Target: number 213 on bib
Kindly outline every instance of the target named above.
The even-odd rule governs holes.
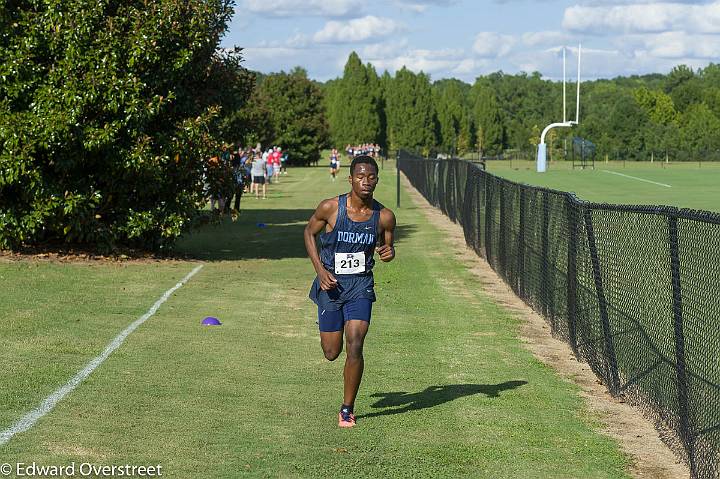
[[[335,274],[356,274],[365,272],[365,252],[359,252],[357,253],[335,253]]]

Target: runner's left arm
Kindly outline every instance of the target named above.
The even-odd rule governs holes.
[[[376,250],[381,260],[385,262],[388,262],[393,260],[395,256],[394,241],[394,232],[396,224],[396,219],[394,214],[390,209],[384,208],[380,213],[380,228],[382,232],[382,244]]]

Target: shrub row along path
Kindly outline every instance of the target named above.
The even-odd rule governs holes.
[[[586,408],[579,389],[534,357],[519,339],[519,316],[490,299],[462,256],[454,253],[450,235],[429,222],[422,207],[404,191],[398,217],[396,261],[376,266],[377,302],[365,349],[366,369],[357,404],[358,426],[351,431],[337,428],[337,410],[341,402],[343,354],[335,363],[324,360],[315,323],[316,309],[306,297],[313,273],[302,243],[302,230],[318,201],[348,190],[346,180],[331,182],[326,168],[290,169],[279,185],[271,185],[268,199],[243,198],[240,219],[206,227],[182,239],[177,248],[188,260],[130,262],[64,262],[29,259],[0,261],[0,314],[7,319],[0,324],[0,381],[0,427],[3,431],[65,383],[117,335],[198,264],[206,266],[178,290],[73,392],[28,430],[0,447],[0,462],[60,465],[71,463],[161,465],[164,477],[485,477],[610,478],[629,477],[633,461],[614,440],[599,432],[602,418]],[[385,165],[376,197],[390,207],[394,207],[394,170]],[[199,324],[206,315],[220,318],[222,327],[204,327]]]

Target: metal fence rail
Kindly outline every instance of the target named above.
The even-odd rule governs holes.
[[[548,321],[554,335],[568,342],[578,359],[585,360],[614,397],[620,395],[654,419],[667,443],[690,467],[692,478],[718,478],[720,461],[720,214],[661,206],[611,205],[585,202],[569,193],[515,183],[487,173],[476,164],[461,160],[429,160],[400,152],[400,169],[427,200],[463,227],[466,241],[512,288],[518,296]]]

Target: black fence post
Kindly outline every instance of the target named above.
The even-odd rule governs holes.
[[[399,208],[400,206],[400,159],[401,155],[399,149],[396,154],[396,207]]]
[[[461,206],[462,210],[462,216],[461,221],[465,238],[467,244],[472,245],[475,250],[476,248],[476,242],[474,236],[472,234],[472,221],[473,187],[475,175],[473,165],[465,163],[467,164],[460,165],[466,170],[466,178],[465,182],[463,202]]]
[[[568,242],[567,261],[567,309],[568,337],[574,356],[578,359],[577,338],[577,248],[578,226],[577,214],[578,206],[577,202],[573,196],[569,194],[566,196],[567,212]]]
[[[548,258],[549,252],[549,204],[548,197],[549,195],[547,191],[542,191],[543,204],[542,221],[541,244],[541,306],[543,315],[547,317],[549,316],[548,300],[549,278],[548,280],[549,272]],[[552,324],[553,330],[555,329],[554,323]]]
[[[525,188],[521,186],[519,188],[519,225],[516,254],[516,266],[515,277],[512,284],[520,298],[525,300],[524,281],[525,276],[524,271],[525,241],[526,206],[525,205]]]
[[[676,369],[678,389],[678,399],[681,439],[686,450],[691,473],[691,477],[698,477],[694,454],[694,438],[691,432],[689,413],[688,383],[685,358],[683,320],[682,294],[680,271],[677,217],[671,215],[668,219],[669,229],[669,245],[670,249],[673,299],[674,325],[675,350],[676,354]]]
[[[456,161],[451,159],[445,161],[449,161],[450,183],[450,205],[448,205],[448,211],[450,218],[453,222],[457,222],[457,174]]]
[[[483,215],[484,213],[483,208],[486,196],[486,176],[484,172],[477,178],[476,185],[476,190],[477,196],[476,200],[477,214],[477,249],[478,255],[484,246],[485,242],[481,225],[484,227],[483,220]]]
[[[609,383],[608,388],[611,395],[616,396],[619,391],[619,379],[616,355],[608,315],[606,299],[604,292],[597,249],[592,222],[591,211],[587,206],[583,210],[593,271],[593,274],[602,326],[604,337],[604,351],[609,367]]]
[[[491,254],[492,254],[492,224],[494,217],[492,209],[492,201],[494,181],[489,178],[486,178],[485,189],[485,251],[486,259],[491,266],[493,265]]]
[[[505,189],[505,183],[501,180],[498,185],[499,215],[498,266],[498,271],[505,281],[508,281],[508,277],[507,272],[508,268],[506,255],[507,241],[506,229],[507,227],[505,215],[506,210]]]

